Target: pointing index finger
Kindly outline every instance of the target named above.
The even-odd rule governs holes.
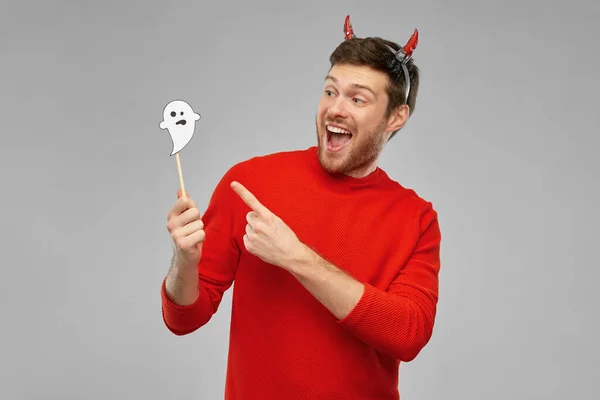
[[[258,200],[250,191],[237,181],[231,182],[231,187],[251,209],[259,214],[263,214],[266,215],[269,211],[265,206],[261,204]]]

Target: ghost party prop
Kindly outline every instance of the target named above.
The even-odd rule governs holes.
[[[184,101],[180,100],[174,100],[167,104],[163,111],[163,120],[159,125],[162,130],[167,129],[172,141],[172,150],[170,155],[176,155],[176,159],[182,195],[185,197],[185,191],[181,168],[181,164],[179,156],[179,152],[190,142],[193,136],[195,128],[195,122],[200,119],[200,115],[194,112],[190,105]]]

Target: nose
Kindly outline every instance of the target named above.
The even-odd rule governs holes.
[[[342,96],[338,96],[333,101],[328,110],[328,114],[333,118],[347,118],[348,114],[346,107],[347,106],[346,101]]]

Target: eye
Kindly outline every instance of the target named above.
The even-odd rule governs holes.
[[[363,103],[365,102],[361,99],[355,98],[354,97],[353,101]]]
[[[333,95],[333,92],[330,90],[325,90],[325,94],[328,96]]]
[[[185,112],[181,112],[180,115],[183,115],[184,113]]]
[[[173,117],[175,117],[176,116],[176,112],[173,111],[169,114]]]

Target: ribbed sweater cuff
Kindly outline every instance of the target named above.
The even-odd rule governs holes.
[[[378,290],[371,285],[363,282],[364,288],[363,294],[358,302],[348,315],[344,318],[337,321],[337,323],[346,327],[355,327],[359,325],[364,319],[365,315],[369,315],[368,314],[372,308],[373,304],[376,299]]]
[[[201,310],[201,302],[200,295],[194,303],[187,305],[180,305],[171,301],[166,292],[166,278],[164,278],[161,287],[162,309],[163,318],[167,326],[173,333],[180,334],[185,334],[197,329],[194,323],[197,319],[196,317]]]

